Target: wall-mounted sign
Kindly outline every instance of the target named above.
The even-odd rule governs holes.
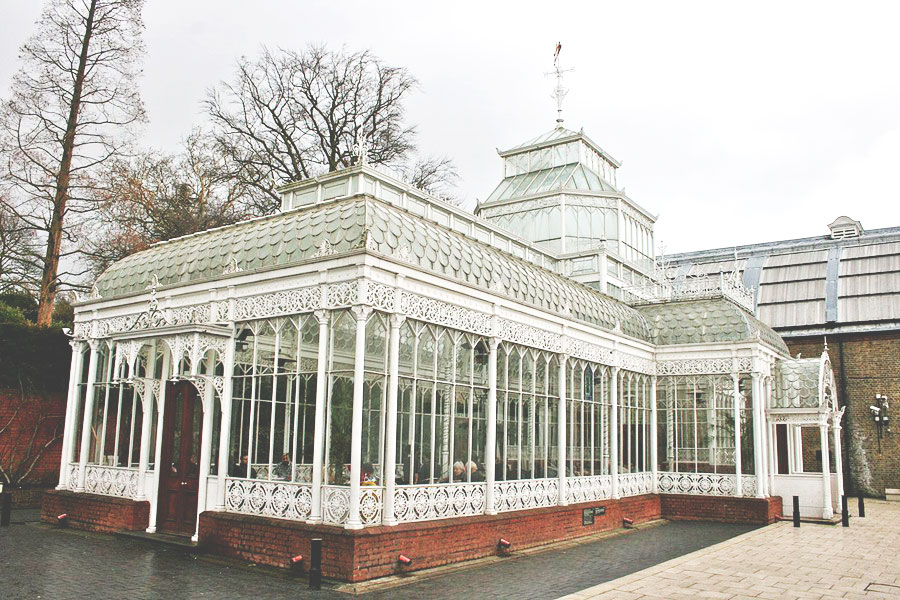
[[[593,525],[595,522],[595,516],[602,516],[606,514],[606,506],[600,506],[594,507],[586,508],[582,510],[582,526]]]
[[[582,525],[585,526],[594,524],[594,508],[586,508],[582,510]]]

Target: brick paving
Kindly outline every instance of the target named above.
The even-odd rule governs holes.
[[[280,573],[207,557],[194,557],[176,549],[151,546],[140,541],[72,530],[59,530],[37,522],[37,513],[15,511],[12,527],[0,529],[0,597],[6,599],[31,598],[255,598],[354,598],[348,594],[332,589],[311,592],[304,581],[293,580]],[[406,585],[363,593],[365,599],[412,598],[552,598],[622,576],[672,558],[717,543],[753,529],[748,526],[687,522],[675,522],[605,539],[512,557],[412,581]]]
[[[866,504],[866,518],[851,518],[849,527],[803,524],[798,530],[789,522],[781,522],[612,581],[567,596],[567,600],[615,600],[714,598],[725,600],[768,599],[827,599],[838,598],[873,600],[900,598],[900,504],[869,500]]]

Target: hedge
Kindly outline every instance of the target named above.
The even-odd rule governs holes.
[[[42,328],[25,324],[5,323],[0,325],[0,389],[19,389],[21,384],[29,392],[66,392],[71,359],[71,348],[65,335],[58,328]]]

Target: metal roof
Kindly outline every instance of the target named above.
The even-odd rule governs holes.
[[[580,163],[572,163],[563,166],[544,169],[508,177],[503,180],[481,206],[485,206],[497,202],[501,202],[515,198],[521,198],[552,191],[581,191],[602,192],[618,194],[617,190],[591,169]]]
[[[644,305],[637,307],[649,324],[654,341],[661,345],[692,344],[719,342],[740,342],[761,340],[787,355],[788,350],[781,337],[768,326],[728,300],[723,298],[685,301],[676,301],[667,303]]]
[[[620,328],[625,335],[652,342],[649,328],[643,316],[628,305],[551,271],[395,206],[367,196],[357,195],[162,243],[117,262],[101,275],[95,285],[102,298],[108,298],[144,292],[155,274],[161,287],[228,278],[236,266],[241,272],[284,267],[320,257],[363,250],[394,257],[429,271],[510,297],[520,302],[609,330]]]

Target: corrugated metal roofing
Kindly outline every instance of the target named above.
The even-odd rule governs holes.
[[[881,326],[900,327],[900,227],[891,228],[865,231],[859,237],[836,239],[827,236],[681,254],[668,257],[672,264],[682,271],[693,265],[693,272],[714,273],[732,271],[734,263],[733,255],[736,249],[741,258],[761,265],[758,279],[757,312],[760,318],[776,328],[813,329],[827,325],[830,329],[836,326],[888,322]],[[744,282],[751,285],[757,281],[749,282],[745,272]]]

